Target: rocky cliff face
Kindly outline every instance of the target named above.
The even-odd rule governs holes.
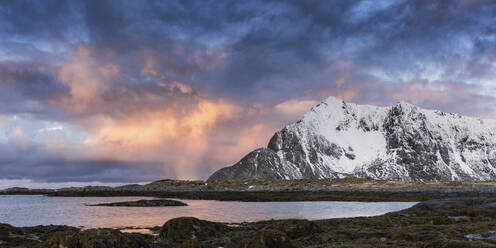
[[[208,180],[242,179],[249,178],[280,179],[319,178],[337,178],[351,175],[376,179],[425,181],[438,180],[479,181],[496,179],[496,121],[462,116],[438,111],[425,109],[403,102],[391,107],[381,107],[348,103],[333,97],[329,97],[310,111],[300,120],[283,128],[272,136],[267,148],[260,148],[250,153],[235,165],[221,169],[213,174]]]

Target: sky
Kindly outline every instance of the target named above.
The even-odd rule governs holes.
[[[274,132],[297,120],[315,104],[330,96],[357,103],[385,106],[405,101],[427,108],[487,118],[496,118],[496,0],[427,0],[265,1],[173,1],[91,1],[45,1],[0,0],[0,184],[44,183],[48,184],[96,182],[112,183],[127,182],[145,182],[165,178],[188,179],[205,179],[215,170],[235,163],[251,150],[265,146]]]

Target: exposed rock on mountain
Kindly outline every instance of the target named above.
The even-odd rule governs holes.
[[[260,148],[250,153],[233,166],[221,169],[213,174],[208,180],[220,180],[253,178],[276,179],[323,178],[338,178],[350,175],[376,179],[429,181],[434,180],[480,181],[496,179],[496,120],[486,120],[433,110],[423,109],[408,103],[401,102],[394,106],[384,107],[347,103],[334,97],[330,97],[321,103],[315,106],[300,120],[283,128],[272,137],[267,148]]]

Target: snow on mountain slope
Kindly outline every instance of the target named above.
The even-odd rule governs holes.
[[[392,107],[381,107],[348,103],[334,97],[329,97],[306,113],[301,120],[287,126],[273,135],[267,147],[255,150],[233,166],[224,168],[214,173],[208,180],[240,179],[249,178],[284,179],[311,178],[336,178],[351,175],[378,179],[427,181],[432,180],[452,180],[475,181],[496,179],[496,121],[462,116],[433,110],[423,109],[403,101]]]

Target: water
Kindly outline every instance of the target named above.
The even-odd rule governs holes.
[[[138,200],[143,199],[154,199],[149,197],[50,197],[34,195],[20,195],[16,196],[0,196],[0,223],[7,223],[15,226],[56,225],[67,225],[88,228],[106,227],[110,228],[133,227],[142,228],[162,225],[168,220],[176,217],[191,216],[206,220],[222,222],[236,222],[294,218],[313,219],[318,219],[380,215],[389,212],[398,211],[412,206],[416,203],[408,202],[379,202],[375,203],[359,202],[228,202],[204,200],[181,200],[189,205],[184,207],[106,207],[85,206],[91,204]]]

